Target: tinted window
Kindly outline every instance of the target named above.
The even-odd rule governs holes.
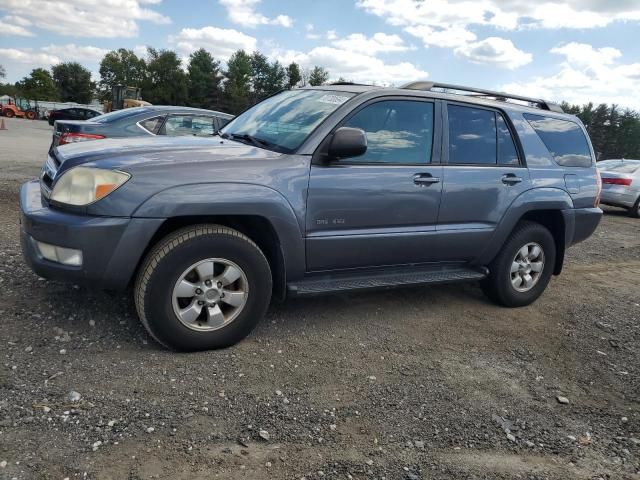
[[[449,163],[458,164],[497,164],[497,137],[495,113],[491,111],[454,105],[448,105],[449,138]]]
[[[582,130],[578,124],[574,122],[530,114],[523,114],[524,118],[528,121],[559,165],[571,167],[586,167],[591,166],[592,162],[591,154],[587,140]]]
[[[504,118],[501,114],[496,113],[498,134],[498,163],[502,165],[519,165],[519,159],[513,138]]]
[[[414,164],[430,163],[431,159],[433,135],[433,104],[428,102],[404,101],[382,101],[365,107],[344,123],[343,126],[362,129],[366,133],[368,148],[364,155],[348,159],[348,162]]]
[[[215,130],[214,119],[213,117],[198,117],[191,115],[171,115],[166,121],[160,133],[169,136],[182,136],[186,135],[207,136],[212,136]]]
[[[99,115],[101,115],[101,113],[96,111],[91,110],[87,110],[86,116],[88,117],[86,118],[93,118]]]
[[[164,118],[163,116],[155,117],[141,121],[139,125],[151,133],[158,134]]]

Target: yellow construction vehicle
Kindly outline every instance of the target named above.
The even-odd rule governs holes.
[[[112,99],[109,101],[105,101],[103,105],[103,109],[105,113],[126,108],[136,107],[148,105],[152,105],[148,102],[142,100],[141,93],[141,88],[121,85],[112,86]]]

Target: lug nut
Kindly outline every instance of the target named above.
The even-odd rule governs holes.
[[[217,282],[217,287],[220,288],[222,287],[222,282],[218,281],[220,282]]]
[[[224,292],[223,294],[222,292],[220,295],[220,298],[224,298],[225,296]]]
[[[210,280],[206,280],[205,283],[206,286],[211,286],[211,282]]]
[[[197,301],[198,305],[202,306],[203,304],[204,306],[204,301],[198,301],[198,303]]]
[[[198,295],[200,295],[204,292],[199,288],[198,287],[195,291],[195,293]]]

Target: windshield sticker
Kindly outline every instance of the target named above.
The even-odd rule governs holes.
[[[324,103],[332,104],[336,105],[340,105],[347,101],[350,97],[341,96],[337,95],[333,95],[327,94],[318,99],[319,102]]]

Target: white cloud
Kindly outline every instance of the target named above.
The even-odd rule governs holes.
[[[220,0],[220,4],[226,8],[228,17],[231,22],[250,28],[254,28],[259,25],[276,25],[284,27],[292,27],[293,21],[289,16],[280,14],[273,18],[269,18],[262,14],[255,11],[255,8],[262,0]]]
[[[26,36],[30,37],[35,35],[26,28],[32,24],[28,20],[21,17],[9,15],[0,19],[0,35],[9,36]]]
[[[49,45],[41,48],[42,52],[49,55],[54,56],[62,61],[68,61],[82,63],[99,63],[102,59],[110,50],[92,46],[78,46],[74,44],[68,44],[66,45]]]
[[[211,53],[214,57],[225,61],[237,50],[242,49],[248,52],[251,52],[256,49],[257,39],[233,29],[224,29],[211,26],[207,26],[199,29],[189,28],[182,29],[179,34],[170,37],[169,42],[175,46],[179,53],[186,56],[200,48],[204,48]]]
[[[145,7],[145,5],[157,4],[160,0],[85,0],[72,2],[67,0],[1,0],[0,9],[31,23],[36,27],[63,35],[83,37],[132,37],[138,34],[138,21],[148,21],[158,24],[165,24],[170,23],[170,19],[154,10]]]
[[[337,34],[335,30],[328,30],[326,35],[327,39],[332,41],[337,39]]]
[[[336,80],[341,77],[349,81],[364,83],[374,83],[380,85],[398,84],[413,80],[426,78],[430,75],[425,71],[408,62],[392,63],[386,63],[380,59],[373,56],[353,51],[352,49],[344,49],[327,46],[315,47],[307,53],[296,51],[274,51],[271,56],[285,65],[295,61],[304,68],[311,68],[316,65],[323,66],[329,71],[331,80]]]
[[[632,108],[640,109],[640,98],[637,93],[640,76],[640,63],[625,64],[618,62],[622,54],[616,49],[607,47],[603,48],[595,48],[591,45],[572,42],[553,48],[550,52],[563,56],[564,60],[560,64],[557,72],[551,75],[534,77],[531,81],[511,83],[501,87],[506,91],[544,98],[557,101],[565,100],[571,103],[584,104],[589,102],[600,103],[613,103]]]
[[[51,55],[43,52],[35,51],[29,48],[0,48],[0,58],[12,62],[30,65],[34,67],[48,67],[60,63],[60,58],[54,55]]]
[[[397,35],[378,32],[368,38],[364,35],[360,33],[351,34],[341,39],[335,39],[332,43],[335,47],[352,50],[358,52],[374,55],[378,53],[401,52],[409,50],[409,47],[405,45],[403,40]]]
[[[511,40],[495,37],[489,37],[481,41],[470,43],[457,47],[454,51],[456,55],[465,58],[474,63],[487,64],[493,64],[500,67],[510,69],[515,69],[532,62],[532,55],[516,48]]]
[[[536,29],[544,28],[549,29],[591,28],[604,27],[616,21],[640,21],[640,1],[636,0],[543,0],[535,2],[522,0],[357,0],[357,6],[370,13],[386,20],[389,24],[403,28],[406,32],[422,40],[424,45],[455,49],[458,54],[473,61],[507,66],[515,64],[504,60],[514,60],[521,65],[527,64],[528,54],[519,50],[508,40],[494,36],[478,41],[474,27],[492,27],[499,30]]]

